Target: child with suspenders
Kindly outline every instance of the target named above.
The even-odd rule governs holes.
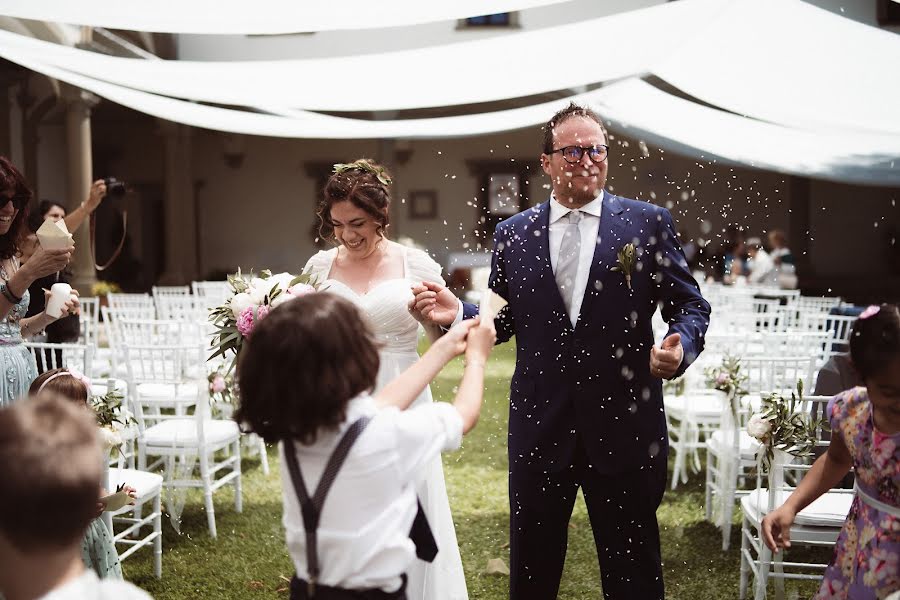
[[[281,442],[280,455],[286,540],[296,573],[291,585],[291,599],[343,600],[347,599],[386,600],[405,599],[406,571],[416,556],[416,546],[409,536],[418,512],[414,484],[421,469],[440,452],[458,449],[462,435],[474,427],[481,409],[485,362],[496,340],[492,323],[464,320],[435,342],[421,359],[373,397],[369,393],[375,384],[379,364],[377,344],[366,321],[351,302],[322,291],[284,303],[259,322],[242,351],[237,370],[242,399],[234,419],[271,442]],[[465,352],[466,367],[453,405],[441,402],[405,410],[451,358]]]

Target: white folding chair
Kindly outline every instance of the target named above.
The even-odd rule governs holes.
[[[758,473],[755,490],[741,499],[742,521],[741,564],[739,596],[740,600],[746,600],[751,573],[755,579],[755,600],[764,600],[767,595],[768,579],[775,579],[777,596],[783,597],[783,583],[787,579],[820,581],[827,564],[800,562],[784,562],[783,557],[797,547],[804,546],[830,547],[834,546],[849,512],[854,497],[852,489],[832,489],[826,493],[798,514],[790,531],[791,548],[774,556],[762,540],[760,535],[761,523],[765,515],[781,505],[794,489],[785,482],[792,480],[790,476],[810,470],[811,464],[801,464],[791,456],[788,461],[777,452],[767,478],[768,482],[763,488],[763,475]],[[821,407],[819,414],[823,414],[831,396],[813,396],[802,399],[801,410],[809,412],[815,404]],[[827,449],[828,443],[820,438],[816,445]]]
[[[833,355],[849,351],[849,341],[853,325],[858,317],[843,315],[835,315],[820,313],[805,313],[800,316],[797,330],[801,331],[824,332],[828,333],[831,339],[827,352],[827,358]]]
[[[734,505],[736,500],[750,492],[739,488],[739,484],[756,465],[755,455],[760,443],[747,434],[744,426],[749,412],[759,410],[762,396],[768,393],[790,393],[800,380],[810,387],[815,364],[815,357],[751,357],[741,358],[742,372],[748,376],[745,386],[749,394],[734,406],[737,414],[729,429],[721,429],[712,433],[706,445],[707,454],[705,494],[705,516],[710,521],[714,515],[713,502],[721,507],[720,521],[723,551],[729,549]]]
[[[197,383],[186,380],[184,367],[185,357],[194,348],[182,346],[148,345],[130,345],[126,343],[123,348],[129,372],[130,397],[141,433],[138,442],[138,462],[140,470],[147,470],[147,456],[161,457],[166,463],[166,479],[164,485],[168,488],[202,488],[211,537],[217,536],[212,494],[224,485],[233,485],[235,493],[235,511],[242,512],[240,431],[235,421],[210,419],[208,397],[198,391],[194,399],[186,398],[181,392],[184,386]],[[192,472],[185,478],[175,479],[175,460],[196,457],[199,463],[200,479],[195,479]],[[179,409],[191,400],[196,409],[193,415],[189,416]],[[217,463],[216,452],[223,452],[226,456]],[[147,393],[148,386],[153,386],[152,394]]]
[[[160,579],[162,574],[162,519],[161,500],[163,477],[155,473],[120,467],[112,467],[107,470],[106,489],[113,493],[119,485],[128,485],[136,490],[135,506],[128,505],[116,511],[104,513],[104,519],[112,535],[118,554],[119,560],[123,562],[143,547],[153,547],[154,559],[154,575]],[[153,526],[149,534],[141,536],[141,529],[147,526]],[[150,512],[144,516],[142,508],[149,503]],[[125,527],[116,533],[116,525]]]
[[[181,286],[152,286],[152,294],[154,298],[160,296],[186,296],[191,294],[191,288],[187,285],[183,285]]]
[[[26,342],[25,346],[34,357],[39,373],[59,368],[72,368],[87,375],[91,374],[94,347],[86,344],[66,343],[32,342]]]

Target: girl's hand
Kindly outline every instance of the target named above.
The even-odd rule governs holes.
[[[790,539],[790,529],[795,519],[796,513],[785,505],[782,506],[765,516],[761,524],[763,539],[766,545],[776,554],[781,548],[790,548],[791,544]]]
[[[128,505],[135,505],[135,501],[137,496],[135,488],[126,485],[122,490],[133,500]]]
[[[484,363],[490,354],[496,342],[496,332],[493,320],[482,322],[478,318],[479,324],[468,331],[465,350],[467,361],[474,361]]]
[[[463,321],[453,327],[444,335],[434,342],[433,346],[446,353],[446,361],[463,353],[467,347],[467,336],[477,325],[480,320],[476,318]]]

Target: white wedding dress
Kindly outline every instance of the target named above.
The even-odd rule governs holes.
[[[368,316],[377,340],[382,344],[376,391],[398,376],[419,358],[417,351],[419,324],[408,312],[407,305],[412,296],[411,285],[425,281],[444,283],[439,265],[424,252],[418,249],[404,248],[404,277],[382,281],[365,294],[359,295],[342,282],[329,278],[332,264],[338,252],[336,248],[328,251],[320,251],[309,260],[304,270],[317,277],[322,289],[339,295],[353,302]],[[408,572],[407,596],[409,600],[454,600],[467,599],[466,584],[453,521],[450,510],[441,461],[438,457],[422,474],[422,478],[417,485],[417,493],[423,506],[438,547],[438,554],[432,563],[416,560]],[[434,402],[430,388],[426,388],[414,402],[413,406]]]

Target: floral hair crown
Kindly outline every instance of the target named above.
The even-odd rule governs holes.
[[[338,163],[333,166],[333,174],[340,174],[350,170],[358,170],[372,174],[383,184],[387,186],[392,185],[392,180],[385,170],[383,166],[376,166],[365,160],[358,160],[351,163]]]

